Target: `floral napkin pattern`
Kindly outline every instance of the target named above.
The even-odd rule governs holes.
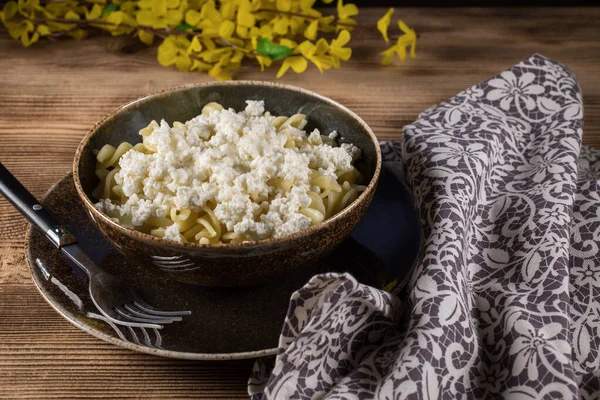
[[[423,243],[410,283],[402,292],[392,294],[359,283],[347,274],[318,275],[292,296],[275,359],[258,360],[248,386],[253,399],[470,399],[493,398],[536,399],[600,399],[600,151],[581,146],[583,108],[580,89],[574,75],[559,63],[537,54],[495,77],[460,93],[455,97],[424,112],[418,120],[404,128],[404,141],[381,144],[387,162],[403,161],[405,178],[411,189],[423,228]]]

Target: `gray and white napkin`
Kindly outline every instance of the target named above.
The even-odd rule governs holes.
[[[425,111],[418,120],[404,128],[404,141],[382,144],[387,161],[397,162],[400,155],[423,227],[423,243],[411,281],[402,293],[392,294],[361,284],[347,274],[320,274],[292,296],[275,360],[258,360],[248,386],[253,399],[470,399],[474,398],[555,399],[600,399],[600,151],[581,146],[583,110],[580,88],[574,75],[562,65],[537,54],[488,81],[463,91],[450,100]]]

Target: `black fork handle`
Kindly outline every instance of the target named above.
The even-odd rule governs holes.
[[[51,242],[58,248],[70,244],[76,243],[76,239],[54,219],[54,218],[22,184],[13,176],[11,172],[0,163],[0,193],[36,228],[46,235]]]

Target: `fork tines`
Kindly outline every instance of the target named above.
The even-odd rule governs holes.
[[[195,262],[188,257],[181,255],[177,255],[173,256],[151,256],[154,264],[162,269],[169,271],[175,271],[180,272],[194,270],[198,268]]]
[[[115,308],[114,309],[120,316],[134,322],[146,323],[163,325],[179,321],[182,321],[182,316],[191,314],[191,311],[162,311],[156,310],[147,305],[140,304],[138,301],[134,301]]]

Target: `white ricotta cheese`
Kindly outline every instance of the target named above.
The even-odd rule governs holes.
[[[358,160],[361,156],[361,150],[356,146],[350,143],[342,143],[340,147],[340,148],[344,150],[349,154],[351,155],[351,162],[354,162]]]
[[[308,135],[305,131],[288,126],[285,130],[303,138],[306,144],[299,149],[285,147],[288,137],[285,132],[279,132],[272,123],[274,117],[264,111],[264,101],[247,101],[247,108],[238,114],[232,109],[214,110],[208,115],[200,115],[183,124],[175,123],[172,128],[165,120],[161,121],[145,139],[148,146],[155,148],[157,152],[147,154],[131,149],[120,158],[120,170],[114,177],[128,199],[123,205],[115,205],[109,200],[102,200],[95,206],[102,211],[117,211],[122,220],[137,226],[143,225],[152,216],[165,217],[173,207],[198,211],[210,202],[215,215],[228,230],[242,235],[251,240],[285,236],[307,228],[312,221],[299,210],[310,205],[311,200],[307,193],[311,188],[311,169],[335,177],[337,172],[348,170],[361,152],[354,146],[345,144],[338,148],[323,144],[318,129]],[[165,229],[165,238],[181,241],[178,224],[174,224]],[[286,191],[271,182],[279,178],[293,182],[291,189]],[[338,132],[329,133],[329,138],[336,139]]]
[[[179,231],[180,227],[178,223],[174,223],[166,228],[165,229],[164,238],[167,239],[173,240],[179,242],[181,242],[181,236]]]

